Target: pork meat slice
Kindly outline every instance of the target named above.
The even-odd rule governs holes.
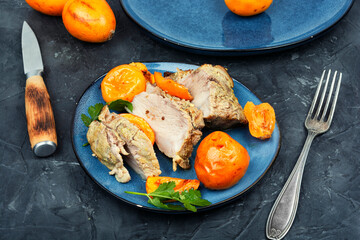
[[[191,122],[194,128],[197,129],[201,130],[205,125],[203,117],[202,111],[195,107],[196,106],[189,101],[178,98],[170,95],[158,87],[148,82],[146,88],[146,92],[152,94],[156,94],[160,95],[165,98],[169,98],[177,107],[183,111],[187,112],[191,119]]]
[[[93,121],[90,125],[87,134],[87,139],[90,145],[91,149],[93,153],[99,160],[99,161],[112,171],[109,172],[110,175],[115,175],[116,180],[122,183],[128,182],[131,178],[128,171],[123,164],[123,159],[121,154],[128,155],[127,151],[124,148],[125,143],[118,135],[113,129],[108,128],[103,124],[98,121]]]
[[[242,108],[234,94],[233,88],[234,84],[232,79],[227,72],[226,69],[219,65],[215,66],[209,64],[205,64],[193,71],[185,71],[179,70],[175,73],[168,75],[168,77],[187,87],[193,98],[192,103],[203,112],[205,123],[209,128],[225,129],[240,123],[247,123],[247,121]]]
[[[144,132],[143,132],[137,127],[125,118],[124,118],[119,115],[114,113],[110,113],[108,108],[106,105],[99,116],[99,120],[107,127],[114,130],[118,135],[125,143],[125,149],[129,154],[124,156],[124,159],[129,166],[144,179],[150,176],[159,176],[161,172],[158,160],[156,157],[153,146],[151,142]]]
[[[201,128],[204,127],[204,123],[202,119],[202,113],[194,105],[187,101],[166,96],[166,94],[156,87],[152,87],[148,85],[147,87],[147,91],[139,94],[132,100],[133,108],[133,114],[144,118],[149,124],[155,132],[155,141],[160,151],[173,160],[173,170],[176,171],[178,165],[184,169],[189,169],[190,165],[189,158],[193,150],[193,146],[199,141],[202,135]]]

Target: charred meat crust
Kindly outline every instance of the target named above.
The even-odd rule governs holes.
[[[218,129],[225,129],[240,124],[246,124],[247,121],[242,108],[234,94],[233,88],[234,84],[232,79],[229,75],[224,67],[218,65],[214,66],[209,64],[205,64],[195,70],[191,71],[188,70],[184,71],[180,70],[167,76],[168,77],[186,86],[194,98],[193,102],[195,106],[202,110],[204,115],[204,120],[207,127]],[[199,90],[199,86],[201,86],[201,90]]]

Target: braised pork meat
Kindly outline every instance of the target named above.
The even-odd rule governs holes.
[[[93,153],[99,160],[99,161],[112,171],[109,172],[110,175],[115,175],[116,180],[122,183],[128,182],[131,178],[127,169],[124,167],[122,155],[128,155],[128,152],[124,148],[125,143],[118,135],[113,129],[108,128],[103,124],[98,121],[93,121],[90,125],[87,134],[87,138]]]
[[[157,176],[161,174],[160,167],[151,142],[147,136],[137,127],[126,119],[115,113],[110,113],[108,108],[106,105],[99,116],[99,121],[94,121],[90,124],[87,136],[90,145],[93,152],[99,160],[111,170],[110,174],[115,174],[116,179],[120,182],[126,182],[130,180],[130,176],[123,164],[122,157],[129,166],[144,179],[150,176]]]
[[[211,128],[224,129],[229,128],[237,124],[243,123],[247,123],[243,110],[234,94],[233,88],[234,84],[232,79],[227,72],[226,69],[221,66],[214,66],[207,64],[205,64],[195,70],[185,71],[179,70],[175,73],[166,75],[168,77],[187,87],[189,91],[194,98],[191,102],[202,111],[206,126]]]
[[[133,106],[133,114],[137,115],[145,119],[149,124],[155,133],[155,141],[160,151],[173,160],[173,170],[176,171],[178,165],[184,169],[190,168],[189,158],[193,150],[193,146],[199,141],[202,135],[201,129],[205,126],[204,125],[202,114],[195,106],[188,101],[169,96],[160,89],[148,84],[146,92],[141,93],[134,98],[132,102]]]

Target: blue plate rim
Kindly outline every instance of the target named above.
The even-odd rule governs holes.
[[[176,211],[157,208],[153,208],[137,204],[127,200],[117,195],[106,188],[90,174],[86,167],[84,166],[77,153],[74,142],[74,137],[75,117],[78,105],[83,96],[87,91],[90,88],[107,74],[107,72],[98,77],[97,79],[92,82],[88,86],[77,99],[75,104],[76,106],[73,112],[72,119],[72,126],[70,131],[72,147],[78,162],[88,176],[98,185],[104,190],[116,198],[132,206],[137,208],[146,210],[150,212],[162,213],[171,214],[195,214],[199,212],[207,211],[224,205],[232,202],[237,199],[246,192],[259,182],[268,171],[274,162],[278,155],[281,147],[281,140],[282,140],[280,128],[277,121],[276,122],[278,127],[279,135],[279,140],[275,155],[268,166],[265,170],[252,184],[242,191],[235,195],[229,198],[217,203],[204,207],[197,207],[197,212],[193,212],[185,210]],[[154,64],[181,64],[199,66],[195,64],[192,64],[176,62],[150,62],[144,61],[141,63]],[[237,80],[230,75],[231,78],[239,83],[249,91],[257,97],[251,90],[242,83]],[[262,103],[263,101],[259,98]]]
[[[183,44],[163,37],[155,32],[148,29],[144,26],[131,15],[124,5],[124,0],[119,0],[122,8],[128,17],[149,34],[155,38],[155,39],[167,44],[167,45],[187,51],[208,55],[218,55],[222,54],[239,56],[237,55],[252,55],[271,52],[280,51],[299,46],[307,43],[314,40],[319,37],[323,34],[327,32],[340,22],[348,13],[354,4],[355,0],[350,0],[351,2],[349,6],[345,12],[335,21],[331,24],[323,29],[312,35],[296,41],[284,44],[268,47],[248,49],[218,49],[204,48]]]

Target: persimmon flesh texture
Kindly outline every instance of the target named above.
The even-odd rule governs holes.
[[[144,76],[142,71],[136,67],[126,64],[115,67],[107,74],[102,81],[101,86],[101,90],[103,98],[106,102],[109,102],[120,99],[125,100],[131,102],[136,95],[146,90],[146,80]]]
[[[200,184],[199,180],[195,179],[184,179],[169,177],[148,177],[146,183],[146,193],[150,193],[154,191],[158,188],[160,184],[173,181],[174,182],[175,182],[176,187],[175,185],[174,191],[181,192],[185,190],[187,190],[194,189],[194,190],[198,189],[198,188]]]
[[[272,0],[225,0],[225,3],[229,10],[238,15],[243,16],[251,16],[259,14],[267,10],[272,3]]]
[[[250,161],[250,157],[246,149],[239,143],[228,135],[227,133],[219,131],[215,131],[203,139],[198,148],[194,166],[198,178],[204,185],[206,187],[210,189],[226,189],[231,187],[237,183],[245,174],[247,170]]]
[[[256,105],[251,102],[247,102],[244,108],[244,113],[249,123],[249,130],[251,135],[262,140],[270,138],[274,130],[276,121],[275,116],[275,111],[269,103],[263,103]]]

